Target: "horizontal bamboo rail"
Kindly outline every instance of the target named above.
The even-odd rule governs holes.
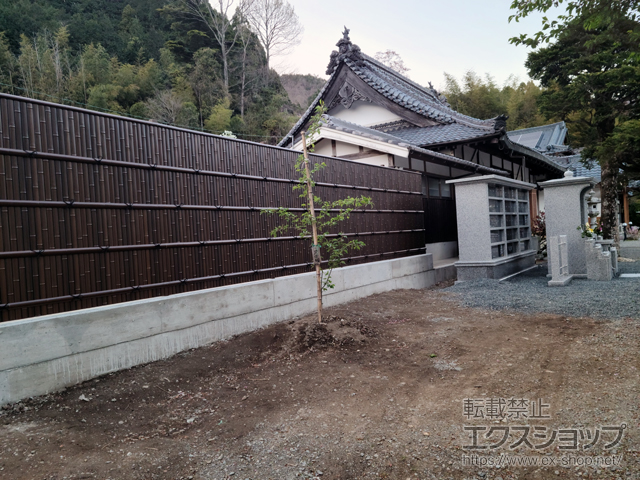
[[[304,264],[274,267],[249,271],[228,273],[199,278],[187,278],[174,281],[153,284],[139,285],[123,288],[104,291],[96,291],[43,299],[19,302],[8,304],[0,304],[0,309],[19,308],[32,307],[45,304],[90,298],[101,297],[163,287],[176,286],[219,279],[253,275],[260,273],[275,272],[279,272],[306,267],[313,267],[313,262]],[[425,246],[424,247],[393,252],[386,252],[360,256],[348,257],[342,259],[343,261],[348,262],[361,259],[374,259],[378,257],[391,256],[400,254],[415,253],[425,250]],[[327,260],[321,263],[328,264]]]
[[[29,99],[0,93],[0,321],[97,306],[303,272],[308,270],[310,240],[287,231],[274,238],[270,234],[280,221],[278,215],[261,215],[263,211],[284,208],[292,212],[304,212],[303,201],[291,188],[299,183],[294,161],[301,152]],[[327,166],[317,173],[316,191],[323,200],[333,202],[350,195],[371,197],[375,207],[358,210],[328,235],[365,238],[366,247],[345,259],[350,265],[393,256],[413,255],[424,251],[425,231],[420,174],[316,155],[310,155],[311,163],[323,162]]]

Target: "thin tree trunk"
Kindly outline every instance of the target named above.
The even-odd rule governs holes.
[[[240,106],[241,119],[244,120],[245,95],[246,83],[246,74],[247,52],[249,44],[244,35],[248,32],[244,31],[241,34],[242,45],[243,47],[241,78]],[[243,25],[239,28],[245,28]]]
[[[244,115],[245,93],[245,76],[246,78],[245,70],[245,62],[243,62],[242,71],[242,77],[241,84],[240,107],[241,119],[244,120]]]
[[[312,252],[315,265],[317,282],[317,296],[318,318],[318,323],[322,324],[322,275],[320,262],[321,262],[318,240],[317,227],[316,221],[311,178],[306,142],[305,132],[303,130],[302,136],[305,170],[306,171],[309,207],[309,209],[312,221],[312,233],[313,239]]]
[[[267,46],[265,46],[266,59],[266,63],[267,73],[269,76],[270,68],[270,52],[268,44]]]
[[[225,97],[229,97],[229,85],[228,62],[228,53],[223,44],[221,51],[223,63],[223,73],[224,89]]]
[[[602,208],[601,221],[604,239],[613,239],[617,245],[619,243],[618,232],[618,219],[617,208],[618,186],[618,172],[614,165],[607,163],[602,165],[602,179],[601,184]]]

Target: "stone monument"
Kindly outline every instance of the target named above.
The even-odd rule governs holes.
[[[603,246],[594,239],[590,238],[584,240],[585,246],[584,244],[587,269],[587,277],[589,280],[604,281],[612,281],[613,273],[612,257],[611,252],[603,250]]]
[[[568,263],[568,274],[581,278],[587,278],[587,268],[584,242],[581,231],[577,230],[579,226],[584,226],[588,218],[587,205],[584,196],[596,185],[593,177],[573,177],[573,172],[567,171],[564,178],[538,183],[544,190],[546,226],[546,233],[548,238],[566,235],[567,239]],[[548,259],[550,266],[558,260],[553,258],[554,253],[549,248]]]
[[[548,237],[548,246],[549,268],[551,272],[552,279],[548,282],[548,286],[565,286],[569,284],[574,277],[568,273],[568,259],[567,236],[565,235]]]

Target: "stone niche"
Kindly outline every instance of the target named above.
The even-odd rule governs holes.
[[[536,185],[495,175],[490,175],[446,181],[455,186],[459,252],[459,260],[456,264],[458,281],[463,281],[481,278],[499,279],[534,266],[536,252],[531,236],[531,224],[529,204],[529,193]]]

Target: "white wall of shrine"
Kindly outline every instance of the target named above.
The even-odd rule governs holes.
[[[323,139],[316,143],[314,154],[329,156],[334,156],[332,146],[332,141],[329,139]],[[359,146],[343,142],[336,141],[336,156],[346,155],[351,154],[355,154],[359,153]]]
[[[336,153],[333,153],[332,141],[329,139],[322,139],[316,144],[315,153],[321,155],[341,157],[345,155],[351,155],[360,153],[360,146],[340,141],[335,141]],[[352,159],[353,161],[370,165],[383,166],[387,167],[390,166],[389,161],[388,154],[382,152],[380,155],[376,155],[364,158]]]
[[[364,101],[355,101],[348,110],[340,104],[330,110],[328,114],[349,122],[364,126],[369,126],[402,120],[402,118],[383,107],[375,104]]]

